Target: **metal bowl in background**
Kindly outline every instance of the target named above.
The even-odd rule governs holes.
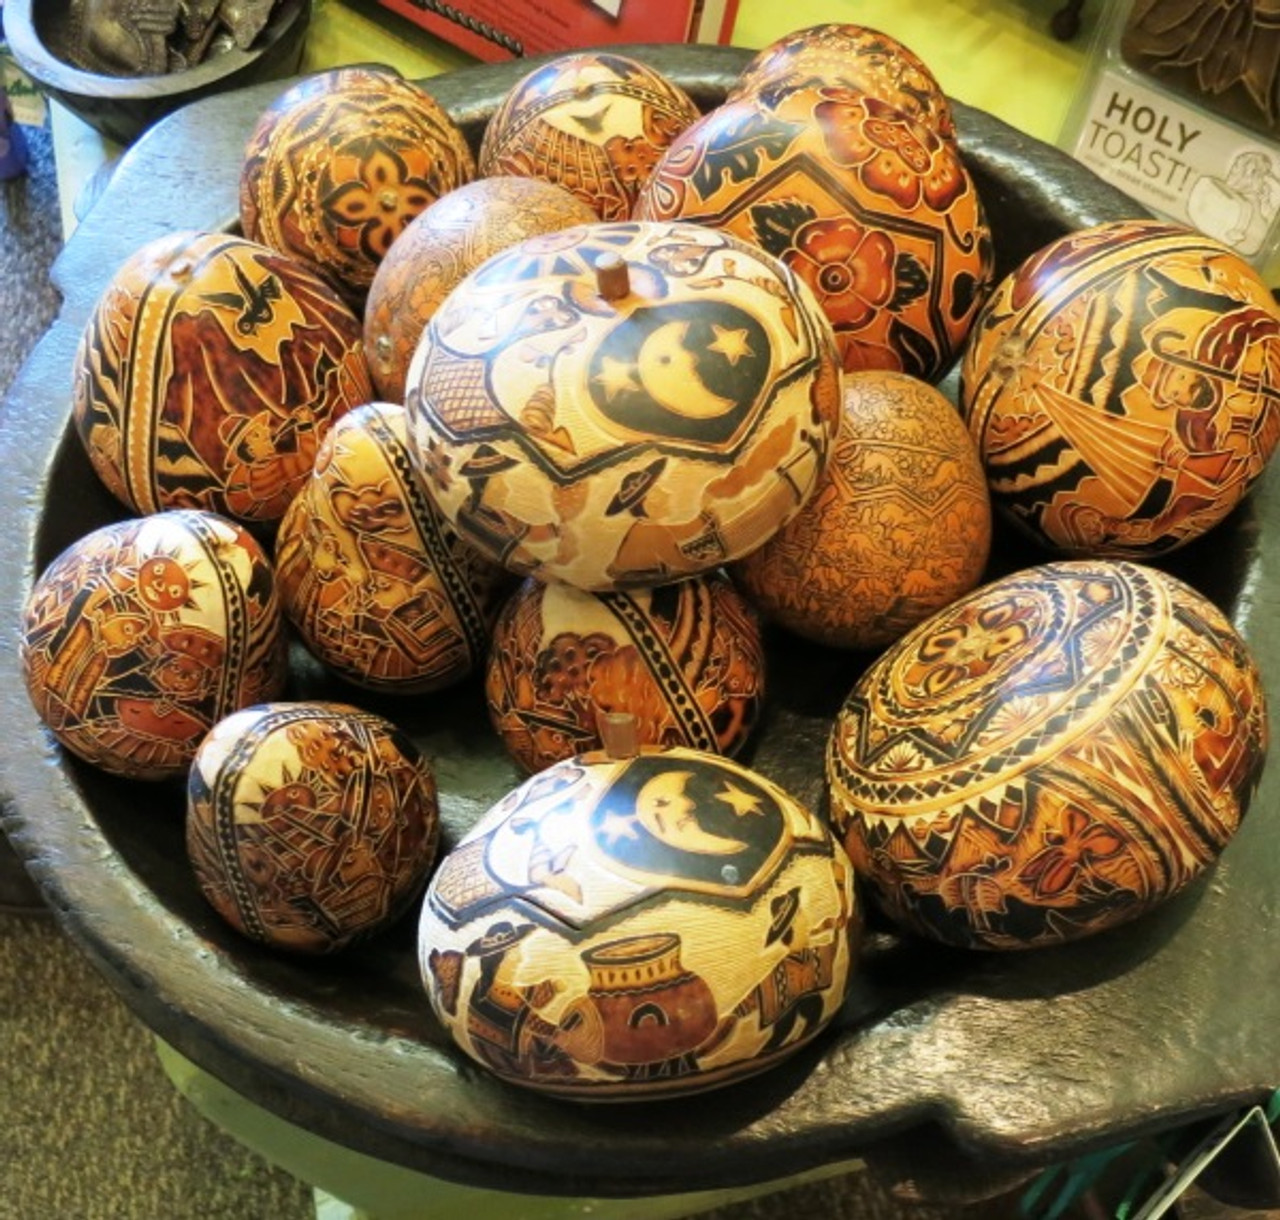
[[[311,14],[311,0],[285,0],[274,8],[270,20],[249,49],[229,48],[187,69],[157,75],[121,76],[89,71],[75,65],[71,59],[71,0],[4,0],[4,27],[11,51],[20,68],[47,94],[109,139],[126,146],[160,118],[186,104],[215,93],[294,75],[298,70]]]

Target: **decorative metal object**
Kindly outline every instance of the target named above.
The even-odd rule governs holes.
[[[1280,129],[1280,0],[1134,0],[1121,39],[1121,53],[1133,67],[1194,100],[1198,104],[1275,135]]]
[[[66,50],[77,67],[109,75],[152,76],[193,67],[217,51],[221,41],[248,51],[265,27],[278,0],[72,0],[70,10],[71,36]]]

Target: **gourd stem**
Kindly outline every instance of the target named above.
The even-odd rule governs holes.
[[[594,264],[599,295],[606,300],[615,301],[626,297],[631,291],[627,264],[620,255],[613,253],[600,254]]]
[[[618,760],[635,757],[639,754],[640,750],[637,718],[630,712],[597,712],[597,726],[605,752],[613,759]]]

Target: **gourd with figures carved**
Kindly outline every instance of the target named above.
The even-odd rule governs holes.
[[[287,510],[274,541],[277,577],[283,609],[310,651],[336,674],[359,687],[387,693],[419,693],[444,689],[464,679],[484,662],[495,620],[512,580],[505,571],[461,540],[419,485],[408,446],[403,407],[371,402],[355,409],[338,422],[322,444],[313,475]]]
[[[745,746],[762,713],[765,696],[765,656],[757,616],[723,572],[711,572],[659,587],[593,594],[561,583],[527,579],[509,599],[495,627],[486,672],[486,691],[490,720],[509,753],[529,773],[578,754],[603,747],[599,717],[627,711],[633,718],[639,743],[657,747],[685,746],[733,756]]]
[[[103,770],[135,779],[160,780],[184,775],[203,737],[216,721],[246,705],[280,696],[286,680],[284,636],[271,565],[257,541],[239,524],[202,510],[172,510],[97,528],[72,543],[39,575],[28,597],[21,626],[19,652],[28,694],[42,721],[66,749]]]
[[[284,951],[315,955],[335,952],[384,930],[411,911],[435,861],[440,831],[434,770],[408,736],[386,718],[343,704],[327,702],[276,702],[248,707],[218,722],[200,744],[187,779],[186,850],[199,887],[217,913],[244,936]]]
[[[359,321],[330,285],[303,264],[244,238],[218,233],[179,232],[149,241],[126,259],[104,290],[83,332],[73,365],[73,421],[96,473],[115,496],[138,514],[181,508],[204,508],[252,525],[276,524],[311,471],[319,445],[332,422],[372,395]]]
[[[1189,228],[1154,220],[1111,222],[1068,235],[1037,252],[1002,282],[981,313],[961,367],[961,406],[987,471],[994,502],[1008,520],[1044,547],[1060,554],[1152,558],[1180,547],[1220,523],[1246,495],[1270,460],[1280,436],[1280,308],[1258,273],[1233,250]]]
[[[686,749],[636,753],[624,748],[559,762],[527,780],[490,810],[444,859],[429,885],[419,924],[419,963],[432,1008],[462,1051],[505,1081],[535,1090],[587,1101],[614,1101],[689,1093],[729,1083],[779,1063],[815,1038],[840,1010],[855,961],[862,922],[849,862],[825,823],[763,776],[719,756]]]
[[[487,124],[479,154],[479,171],[483,176],[512,175],[539,179],[561,185],[585,203],[602,221],[628,220],[641,187],[672,140],[699,117],[699,110],[681,88],[647,65],[608,49],[565,54],[533,70],[507,93]]]

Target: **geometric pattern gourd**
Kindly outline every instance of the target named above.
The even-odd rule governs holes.
[[[420,467],[437,503],[465,539],[515,572],[558,579],[590,591],[668,582],[711,569],[755,547],[800,509],[823,468],[839,417],[838,363],[829,325],[808,291],[780,262],[727,234],[688,224],[617,222],[582,226],[526,240],[487,261],[457,286],[429,323],[410,367],[406,404]],[[626,293],[607,300],[598,282],[602,259],[626,270]]]
[[[1187,228],[1158,221],[1138,220],[1105,224],[1068,235],[1037,252],[997,287],[976,323],[962,367],[961,407],[984,462],[995,503],[1024,533],[1061,554],[1151,557],[1177,548],[1217,524],[1240,502],[1266,465],[1280,437],[1280,310],[1258,273],[1229,248]]]
[[[429,885],[418,930],[422,975],[433,1010],[465,1053],[508,1082],[577,1099],[611,1101],[684,1093],[714,1087],[765,1069],[809,1042],[839,1012],[850,977],[861,924],[851,867],[827,826],[770,781],[724,758],[681,748],[620,759],[597,753],[555,764],[507,794],[444,859]]]
[[[1267,716],[1261,677],[1245,643],[1221,613],[1199,593],[1163,572],[1120,560],[1058,561],[997,580],[941,611],[895,644],[865,673],[841,709],[829,740],[827,770],[831,817],[857,869],[887,913],[915,932],[962,946],[1007,949],[1073,940],[1136,917],[1182,889],[1213,862],[1239,826],[1261,776],[1267,742]]]
[[[691,221],[733,233],[781,259],[813,292],[834,327],[845,371],[890,368],[933,382],[945,372],[960,351],[989,286],[994,264],[991,237],[977,189],[954,145],[888,102],[851,89],[825,85],[779,94],[749,93],[715,108],[674,140],[641,191],[634,213],[637,219]]]
[[[992,527],[990,499],[976,448],[952,402],[937,388],[903,373],[867,370],[844,378],[844,419],[828,464],[814,493],[799,514],[760,547],[730,567],[736,585],[769,619],[804,637],[831,647],[861,649],[881,648],[979,582],[990,551]]]

